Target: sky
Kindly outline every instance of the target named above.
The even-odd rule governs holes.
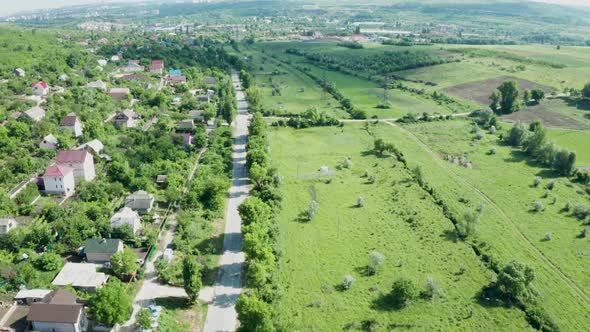
[[[92,3],[121,2],[136,2],[141,0],[19,0],[0,0],[0,16],[7,15],[20,11],[38,9],[52,8],[59,7]],[[590,0],[532,0],[535,1],[560,4],[581,5],[590,6]]]

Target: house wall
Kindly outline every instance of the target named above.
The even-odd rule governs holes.
[[[77,122],[73,125],[75,126],[69,126],[61,127],[65,130],[67,130],[71,132],[74,137],[78,137],[82,136],[82,126],[80,122]]]
[[[38,96],[43,96],[48,94],[48,89],[44,89],[39,87],[35,87],[37,88],[34,88],[34,94]]]
[[[51,149],[56,149],[56,144],[48,142],[47,143],[44,139],[39,145],[40,148]]]
[[[71,323],[62,323],[46,322],[42,322],[32,321],[33,330],[41,332],[81,332],[80,327]]]
[[[96,176],[95,171],[94,160],[92,154],[88,153],[87,157],[83,166],[84,174],[84,178],[86,181],[90,181],[94,179]]]
[[[101,264],[110,261],[111,255],[112,254],[104,253],[92,253],[86,255],[87,261],[87,262],[92,263]]]
[[[49,194],[55,194],[59,195],[70,196],[74,192],[75,186],[75,182],[73,174],[69,173],[64,177],[43,177],[45,188],[45,192]]]

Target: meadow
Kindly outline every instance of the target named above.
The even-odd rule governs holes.
[[[375,136],[395,129],[382,124],[376,127],[359,124],[347,124],[342,128],[330,127],[296,130],[283,128],[271,130],[270,138],[273,163],[284,177],[282,210],[278,218],[281,231],[281,246],[285,252],[281,262],[281,272],[285,291],[279,309],[279,320],[294,330],[307,331],[333,331],[349,328],[367,328],[393,329],[398,328],[425,330],[530,330],[521,310],[514,308],[492,305],[481,298],[480,291],[493,280],[493,275],[465,243],[454,241],[454,227],[428,194],[421,189],[401,163],[389,157],[378,157],[371,152]],[[400,277],[410,278],[422,291],[427,277],[432,277],[445,295],[432,300],[417,299],[406,308],[398,309],[388,306],[386,299],[393,281]],[[376,275],[366,276],[369,251],[379,251],[386,256],[384,265]],[[302,221],[300,215],[310,203],[312,186],[320,206],[317,215],[309,222]],[[350,290],[344,290],[340,287],[343,277],[349,273],[357,280]],[[320,176],[318,170],[321,166],[328,166],[331,171],[330,175]],[[349,156],[352,162],[352,167],[338,169]],[[358,197],[362,197],[365,203],[363,207],[355,207]]]

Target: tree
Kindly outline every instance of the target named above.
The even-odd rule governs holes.
[[[271,208],[263,201],[259,197],[251,196],[239,206],[238,210],[244,226],[250,225],[255,222],[265,222],[269,220],[272,214]]]
[[[195,303],[198,298],[199,292],[202,286],[201,276],[201,272],[199,267],[194,257],[186,256],[183,260],[183,268],[182,273],[184,285],[184,288],[189,298],[189,303]]]
[[[532,95],[531,90],[528,90],[528,89],[524,91],[523,101],[526,103],[527,103],[532,99]]]
[[[385,259],[385,256],[379,252],[375,251],[371,251],[369,254],[369,262],[367,266],[367,274],[370,275],[376,274],[380,269],[384,263]]]
[[[242,294],[238,299],[236,305],[236,309],[240,323],[239,331],[246,332],[268,332],[275,331],[273,323],[273,311],[271,305],[258,298],[255,294],[250,292],[251,293]]]
[[[477,231],[477,224],[480,216],[479,212],[473,209],[465,210],[463,217],[457,224],[457,229],[460,237],[465,238],[475,235]]]
[[[576,152],[571,152],[565,149],[561,149],[555,153],[555,157],[552,167],[562,175],[568,176],[572,174],[575,170],[576,156]]]
[[[521,146],[523,143],[527,138],[529,134],[529,133],[524,126],[520,123],[516,123],[509,131],[506,140],[509,145],[516,147]]]
[[[112,266],[113,272],[123,279],[126,279],[133,275],[138,269],[138,265],[136,261],[137,257],[133,251],[128,248],[124,248],[123,251],[118,252],[113,255],[110,260]]]
[[[392,300],[394,304],[400,307],[404,307],[417,296],[417,289],[414,283],[410,280],[406,278],[400,278],[394,281],[390,295]]]
[[[526,264],[514,261],[511,262],[503,267],[498,276],[496,283],[498,290],[515,299],[525,298],[525,299],[535,295],[536,291],[532,287],[531,283],[535,280],[536,276],[534,270]]]
[[[498,88],[498,90],[501,94],[500,105],[500,109],[502,113],[506,114],[515,112],[520,110],[520,102],[518,99],[519,93],[519,89],[518,82],[514,80],[504,81]]]
[[[494,112],[498,112],[500,109],[500,101],[502,97],[501,92],[497,89],[495,89],[492,93],[489,98],[491,100],[490,107]]]
[[[342,282],[342,288],[345,290],[347,290],[351,288],[355,281],[355,278],[351,275],[345,275]]]
[[[590,99],[590,82],[589,82],[585,84],[581,92],[582,96],[586,98]]]
[[[137,314],[136,319],[137,323],[142,329],[146,330],[150,328],[151,326],[151,315],[152,317],[151,311],[147,308],[142,308]]]
[[[88,302],[89,312],[94,320],[98,321],[108,326],[111,326],[123,323],[129,319],[133,310],[132,300],[123,284],[119,280],[113,279],[107,283],[104,287],[98,289],[95,294],[91,296]]]
[[[538,88],[531,90],[531,97],[537,104],[545,98],[545,92],[542,90]]]
[[[60,256],[58,254],[47,252],[35,259],[35,266],[39,269],[46,271],[57,271],[62,267],[63,263]]]

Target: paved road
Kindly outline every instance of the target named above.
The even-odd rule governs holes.
[[[220,270],[213,292],[213,299],[208,308],[208,312],[204,332],[235,331],[237,327],[237,314],[235,310],[236,301],[242,291],[241,276],[242,267],[245,257],[242,251],[241,219],[238,213],[238,207],[248,196],[249,187],[245,163],[246,153],[246,144],[248,132],[248,122],[247,103],[240,87],[236,88],[238,103],[238,114],[234,123],[234,141],[232,157],[233,161],[233,172],[232,185],[229,192],[229,199],[226,214],[226,221],[223,247],[224,251],[220,261]],[[232,72],[232,79],[235,87],[240,85],[237,72]]]

